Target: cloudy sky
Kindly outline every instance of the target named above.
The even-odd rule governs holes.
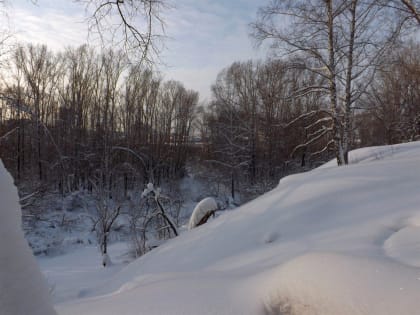
[[[161,69],[166,79],[174,79],[183,82],[186,87],[199,91],[202,99],[210,98],[210,86],[214,81],[218,72],[235,61],[253,58],[263,58],[265,54],[263,50],[254,48],[249,36],[249,23],[255,19],[258,7],[267,1],[251,0],[172,0],[173,8],[165,12],[166,33],[165,48],[161,57],[164,64]],[[38,0],[36,6],[29,0],[12,0],[8,9],[10,23],[19,40],[46,44],[51,48],[57,50],[69,45],[77,46],[93,38],[88,38],[84,10],[80,5],[76,5],[70,0]]]

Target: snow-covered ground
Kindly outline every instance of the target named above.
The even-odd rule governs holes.
[[[399,145],[360,149],[351,153],[349,166],[335,167],[333,162],[307,173],[287,177],[281,180],[276,189],[233,211],[228,211],[211,222],[186,232],[129,264],[123,259],[124,245],[116,244],[109,252],[116,265],[106,269],[100,267],[98,249],[90,247],[53,258],[37,258],[53,289],[55,307],[60,315],[115,315],[141,314],[154,315],[238,314],[355,315],[420,314],[420,142]]]

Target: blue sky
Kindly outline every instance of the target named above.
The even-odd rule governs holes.
[[[166,79],[174,79],[183,82],[186,87],[199,91],[202,99],[210,98],[210,86],[215,80],[218,72],[235,61],[262,58],[265,54],[264,50],[254,48],[251,40],[248,35],[249,31],[249,23],[255,19],[258,7],[264,4],[268,1],[244,0],[225,1],[221,0],[172,0],[172,8],[165,11],[164,16],[167,37],[161,59],[164,64],[160,68]],[[79,45],[93,38],[88,39],[84,11],[82,7],[73,3],[69,0],[38,0],[36,6],[28,0],[13,0],[8,10],[11,23],[18,39],[21,40],[47,44],[50,48],[58,50],[68,45]]]

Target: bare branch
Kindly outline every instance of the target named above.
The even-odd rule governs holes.
[[[164,36],[164,23],[161,17],[161,9],[168,7],[165,0],[73,0],[74,2],[84,4],[87,13],[90,16],[88,22],[90,31],[98,34],[103,45],[122,46],[130,58],[135,63],[151,66],[156,62],[156,58],[159,58],[161,41]]]
[[[420,13],[418,9],[416,7],[414,3],[410,0],[401,0],[401,1],[409,11],[419,24],[420,24]]]

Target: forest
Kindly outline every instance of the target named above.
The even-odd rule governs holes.
[[[3,162],[13,176],[18,187],[23,208],[31,215],[42,211],[36,201],[50,195],[59,200],[80,193],[93,203],[96,213],[91,216],[93,226],[104,239],[120,212],[130,213],[135,230],[140,219],[142,225],[143,243],[139,255],[145,251],[145,224],[150,222],[154,199],[175,218],[177,228],[183,223],[180,214],[185,199],[179,194],[179,185],[184,178],[193,177],[203,185],[207,194],[216,198],[222,208],[236,207],[275,187],[281,178],[287,175],[308,170],[334,158],[340,166],[348,163],[348,152],[356,148],[418,140],[420,132],[420,46],[418,39],[418,15],[416,9],[403,1],[347,1],[272,1],[259,10],[256,20],[250,27],[250,38],[257,44],[270,43],[270,53],[265,60],[237,61],[219,72],[212,86],[210,101],[201,101],[198,92],[189,89],[181,82],[165,80],[163,75],[147,64],[131,62],[124,50],[88,46],[70,47],[57,52],[44,45],[21,43],[11,49],[1,70],[2,83],[0,89],[0,151]],[[172,237],[176,230],[164,217],[155,222],[158,239]],[[144,190],[148,183],[161,188],[169,197],[159,203],[160,193],[153,189],[153,200],[146,200]],[[280,18],[288,16],[290,22],[285,25]]]

